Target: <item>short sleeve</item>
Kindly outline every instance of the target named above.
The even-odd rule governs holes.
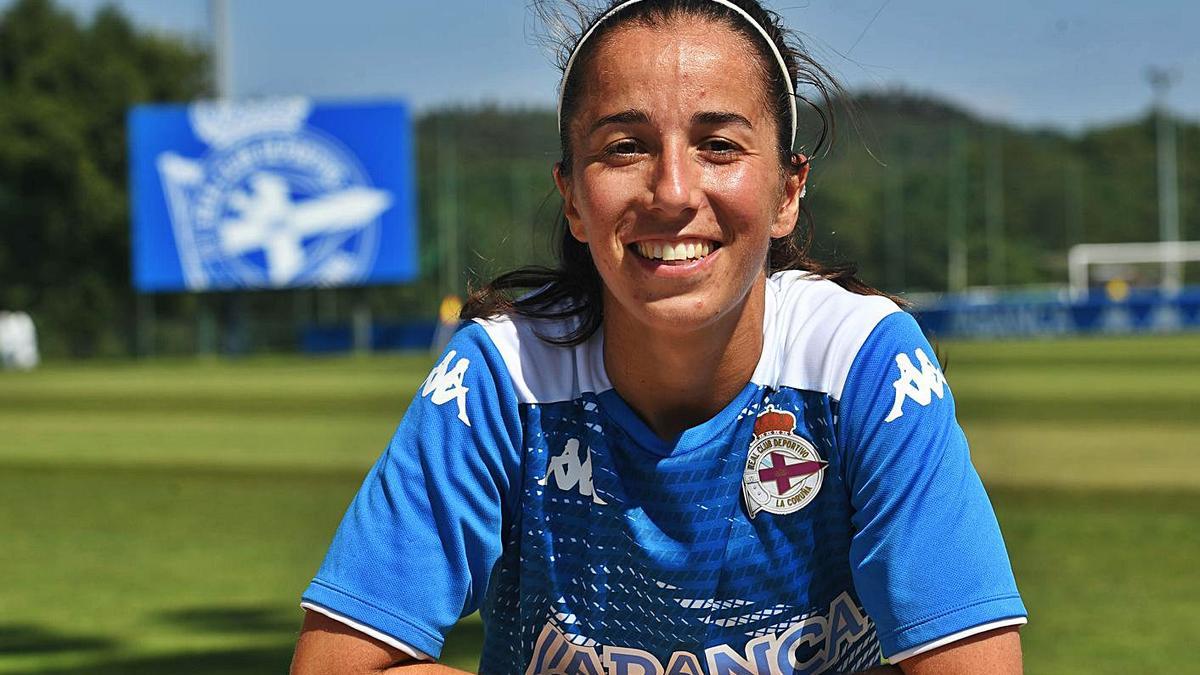
[[[518,483],[521,430],[516,395],[500,355],[480,325],[471,324],[457,332],[425,382],[419,388],[386,451],[373,466],[339,526],[322,566],[302,597],[304,606],[329,614],[377,638],[436,658],[441,652],[444,636],[460,617],[476,610],[484,597],[489,576],[500,555],[504,517]]]
[[[873,618],[885,656],[895,661],[986,629],[1025,622],[1026,611],[1020,599],[994,512],[970,459],[965,435],[956,420],[952,395],[933,350],[910,315],[896,312],[879,322],[853,361],[839,407],[839,440],[847,452],[846,477],[854,510],[851,562],[855,586],[868,614]]]

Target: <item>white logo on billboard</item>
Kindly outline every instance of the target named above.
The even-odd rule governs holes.
[[[356,159],[340,142],[304,124],[312,106],[305,98],[240,104],[221,102],[195,104],[188,111],[194,133],[209,146],[203,157],[189,158],[170,151],[160,154],[157,163],[164,187],[184,273],[189,288],[240,287],[330,286],[353,283],[367,277],[378,253],[379,217],[393,204],[392,194],[374,187]]]

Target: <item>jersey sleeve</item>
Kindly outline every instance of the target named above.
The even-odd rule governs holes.
[[[851,564],[856,588],[868,614],[874,619],[884,655],[895,661],[991,628],[1025,623],[1026,610],[1021,602],[994,512],[970,459],[965,435],[956,420],[954,402],[934,352],[912,317],[900,311],[885,318],[876,326],[852,363],[839,405],[839,440],[847,451],[846,477],[854,510]]]
[[[370,471],[343,518],[317,576],[303,594],[302,606],[318,611],[417,656],[439,657],[445,635],[459,618],[476,610],[484,596],[489,576],[500,555],[504,519],[519,481],[521,430],[516,395],[501,357],[480,325],[470,324],[456,334],[430,374],[420,387],[387,448]]]

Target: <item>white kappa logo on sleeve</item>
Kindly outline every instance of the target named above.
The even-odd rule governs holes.
[[[457,400],[458,417],[467,427],[471,426],[466,410],[466,395],[469,390],[463,383],[470,362],[466,357],[459,359],[451,368],[450,364],[456,355],[456,351],[450,350],[440,364],[433,369],[422,385],[421,396],[430,398],[433,403],[440,406],[452,400]]]
[[[899,369],[899,376],[893,384],[895,391],[895,400],[890,412],[884,421],[890,422],[903,416],[903,404],[909,398],[922,407],[929,405],[934,395],[940,399],[944,398],[947,383],[942,372],[919,347],[915,353],[921,368],[916,368],[906,353],[896,354],[895,361]]]

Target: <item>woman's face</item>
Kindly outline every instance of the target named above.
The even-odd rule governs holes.
[[[779,159],[777,124],[766,102],[764,74],[756,53],[743,37],[721,24],[683,19],[655,27],[623,26],[606,36],[583,72],[576,74],[586,82],[569,128],[574,163],[566,174],[557,166],[554,173],[573,236],[587,244],[605,287],[605,317],[631,319],[652,329],[683,332],[704,328],[741,307],[753,285],[762,282],[771,238],[786,236],[794,229],[805,172],[786,176]]]

